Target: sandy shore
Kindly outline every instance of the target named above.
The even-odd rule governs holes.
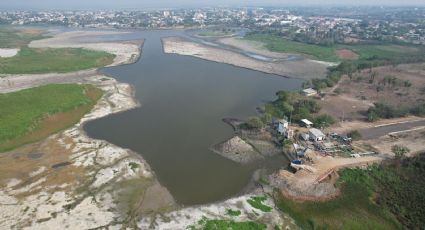
[[[247,68],[268,73],[289,77],[304,79],[321,78],[325,77],[327,69],[327,64],[306,59],[297,61],[271,61],[273,62],[260,61],[246,56],[239,53],[219,48],[208,46],[193,42],[188,41],[178,37],[163,38],[163,49],[165,53],[173,53],[183,55],[198,57],[206,60],[229,64],[240,67]]]

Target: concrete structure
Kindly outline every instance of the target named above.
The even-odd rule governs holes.
[[[326,137],[326,136],[323,132],[318,129],[314,128],[310,128],[312,129],[309,129],[309,136],[310,140],[317,141],[321,141],[325,139]]]

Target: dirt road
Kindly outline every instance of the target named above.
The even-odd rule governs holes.
[[[384,136],[390,133],[395,132],[403,131],[413,129],[418,127],[425,126],[425,119],[421,119],[423,120],[420,120],[405,122],[396,123],[380,125],[373,127],[359,130],[362,136],[362,139],[366,140],[371,139],[380,138],[378,137]]]

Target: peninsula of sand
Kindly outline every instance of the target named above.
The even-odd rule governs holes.
[[[251,43],[244,42],[234,38],[224,38],[218,40],[218,44],[232,48],[230,49],[222,48],[219,46],[211,46],[199,43],[180,37],[168,37],[162,39],[164,52],[196,57],[211,61],[228,64],[236,66],[287,77],[303,79],[324,78],[328,67],[334,65],[335,63],[322,62],[302,57],[297,58],[294,60],[290,58],[292,54],[279,53],[268,51],[260,48]],[[256,59],[251,56],[261,55],[266,58]],[[254,55],[246,55],[246,51]]]

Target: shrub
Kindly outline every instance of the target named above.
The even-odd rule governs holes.
[[[262,203],[268,199],[264,196],[254,196],[247,200],[247,201],[252,207],[260,210],[264,212],[271,212],[272,208]]]
[[[323,128],[328,127],[333,124],[335,123],[335,121],[333,117],[327,114],[323,114],[316,117],[313,122],[314,123],[314,127],[319,128]]]
[[[247,122],[248,127],[254,129],[261,129],[264,125],[261,119],[257,117],[251,117]]]
[[[354,131],[350,131],[347,135],[349,137],[354,141],[356,140],[360,140],[362,136],[361,135],[359,131],[357,130],[352,130]]]
[[[409,150],[406,146],[398,145],[393,145],[391,149],[393,153],[394,153],[397,158],[405,157],[404,156],[405,154],[409,152],[410,152],[410,148]]]

